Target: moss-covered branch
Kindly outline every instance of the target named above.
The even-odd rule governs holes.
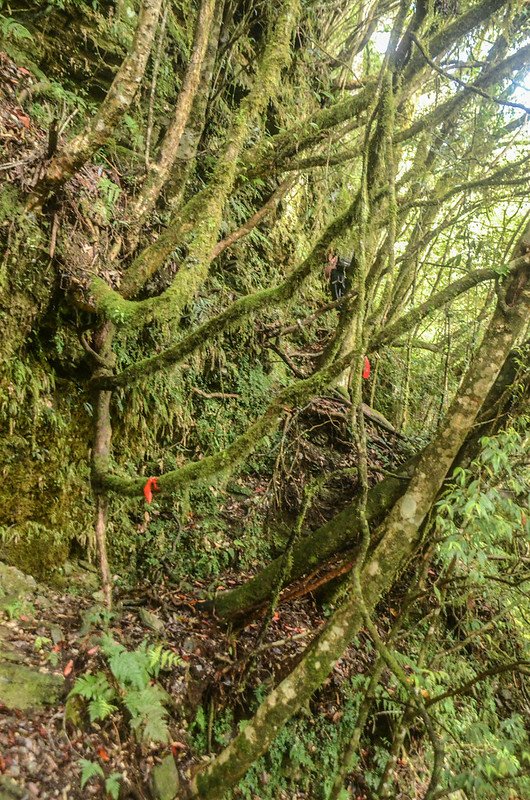
[[[304,281],[314,269],[324,263],[326,252],[333,240],[343,232],[351,222],[353,213],[353,204],[349,209],[331,223],[327,227],[310,253],[291,273],[284,282],[277,286],[264,289],[236,300],[228,308],[193,331],[175,345],[156,355],[142,360],[124,370],[116,376],[105,376],[98,379],[95,385],[99,388],[111,388],[121,386],[126,386],[143,377],[162,369],[172,368],[190,354],[210,340],[247,316],[260,310],[287,301],[301,289]],[[128,304],[115,292],[117,302],[107,310],[109,314],[120,314],[121,307],[120,300],[125,303],[126,314],[129,310],[134,314],[136,307],[134,301]],[[102,296],[102,306],[109,294],[104,292]],[[95,286],[101,285],[98,279]]]
[[[335,555],[354,546],[359,534],[359,520],[355,510],[358,504],[354,501],[322,527],[304,537],[294,548],[291,580],[296,580],[305,574],[319,568]],[[480,437],[491,432],[491,426],[503,419],[504,406],[498,407],[503,400],[508,401],[510,392],[518,373],[517,365],[520,355],[518,349],[511,351],[485,400],[476,424],[470,431],[451,468],[461,465],[468,465],[477,455]],[[241,618],[266,601],[274,585],[281,566],[281,556],[259,571],[253,578],[229,591],[219,594],[211,604],[215,609],[217,615],[225,619]],[[383,517],[405,491],[411,474],[419,457],[415,456],[402,470],[402,477],[387,477],[369,490],[366,513],[368,521],[372,523]],[[530,347],[530,341],[521,347]]]
[[[439,124],[460,109],[466,102],[470,96],[470,92],[466,90],[461,90],[444,102],[436,106],[433,110],[414,122],[408,127],[398,132],[395,137],[395,143],[407,141],[421,132]],[[530,45],[527,45],[485,72],[469,85],[469,90],[483,90],[510,76],[514,73],[524,68],[530,57]]]
[[[241,226],[216,244],[210,255],[212,260],[219,257],[224,251],[235,244],[255,229],[268,215],[274,211],[280,201],[294,185],[295,178],[289,176],[280,184],[261,207]]]
[[[274,22],[267,37],[267,42],[256,72],[252,89],[244,99],[236,112],[221,153],[217,160],[212,176],[206,188],[194,196],[153,244],[144,249],[127,270],[121,288],[123,296],[129,298],[134,296],[151,276],[160,269],[179,243],[185,238],[188,251],[187,261],[177,274],[168,295],[174,315],[179,312],[194,295],[206,278],[211,260],[211,253],[218,237],[224,206],[233,188],[238,171],[238,159],[253,125],[277,90],[281,73],[289,58],[291,37],[299,12],[299,3],[286,1],[281,3]]]
[[[465,90],[473,93],[489,101],[499,105],[524,111],[525,114],[530,114],[530,108],[522,103],[515,102],[501,99],[489,94],[479,87],[471,85],[462,80],[457,76],[447,72],[430,59],[422,44],[416,36],[412,35],[412,39],[415,43],[430,67],[435,71],[450,81],[452,81]]]
[[[495,171],[491,174],[484,177],[457,184],[438,196],[433,191],[433,196],[422,200],[415,199],[406,201],[401,204],[401,208],[410,209],[416,207],[423,207],[432,205],[437,206],[448,201],[457,194],[468,193],[478,189],[488,188],[498,186],[508,186],[524,184],[530,180],[530,176],[526,173],[518,177],[508,177],[522,167],[527,166],[530,156],[526,156],[516,162],[512,162]]]
[[[222,753],[194,777],[186,796],[206,800],[220,797],[238,781],[259,756],[265,752],[286,723],[309,699],[314,691],[320,686],[376,604],[392,585],[403,566],[421,543],[421,527],[459,450],[514,343],[524,328],[530,311],[530,271],[526,266],[510,279],[507,295],[514,298],[507,311],[499,304],[478,352],[465,377],[460,390],[452,404],[435,440],[423,452],[405,494],[394,506],[381,526],[379,543],[363,567],[359,577],[363,592],[364,608],[360,608],[355,595],[349,595],[344,603],[333,615],[296,667],[264,700],[254,716]]]
[[[134,99],[143,78],[154,37],[161,6],[163,0],[143,0],[140,8],[137,28],[131,48],[121,65],[103,102],[89,125],[56,153],[48,164],[33,193],[32,205],[43,200],[72,177],[113,134],[117,124]]]
[[[158,477],[158,484],[162,492],[169,492],[182,489],[194,483],[206,483],[230,475],[242,461],[252,453],[262,439],[276,430],[283,415],[290,407],[305,403],[313,396],[321,391],[351,364],[353,353],[348,353],[330,366],[314,374],[309,378],[297,382],[280,391],[263,414],[225,449],[196,462],[192,462]],[[93,482],[97,487],[125,496],[142,496],[145,477],[131,478],[118,476],[108,471],[108,459],[100,459],[94,458]]]
[[[166,133],[156,160],[151,163],[145,180],[139,193],[128,209],[127,223],[135,231],[152,210],[170,174],[172,166],[177,157],[178,148],[189,118],[194,98],[198,88],[203,63],[212,26],[216,0],[202,0],[197,19],[192,53],[173,112],[173,117]]]
[[[484,282],[497,279],[501,276],[498,271],[491,269],[484,269],[471,272],[434,295],[391,325],[387,326],[377,333],[370,343],[371,352],[391,343],[413,328],[427,316],[475,286]],[[519,268],[521,264],[530,263],[530,257],[523,256],[508,264],[509,268],[512,272]]]
[[[344,121],[358,119],[359,126],[364,123],[364,112],[369,108],[375,88],[375,82],[371,81],[356,95],[317,112],[307,120],[273,137],[263,145],[249,151],[244,158],[244,163],[248,168],[250,175],[260,175],[271,169],[282,169],[293,157],[325,140],[332,129]],[[436,58],[469,32],[486,21],[504,5],[504,0],[482,0],[437,34],[429,42],[429,50],[432,57]],[[411,59],[403,75],[402,84],[406,91],[413,78],[420,74],[426,63],[418,53],[416,58]]]
[[[355,548],[360,532],[360,524],[356,500],[327,523],[298,541],[293,550],[290,580],[295,581],[307,573],[320,567],[329,559],[342,551]],[[218,595],[211,604],[215,609],[216,614],[225,620],[244,617],[267,601],[275,585],[282,568],[283,556],[279,556],[247,582],[231,590]],[[404,472],[402,477],[388,477],[373,487],[368,494],[366,516],[370,523],[382,518],[405,491],[408,483],[409,475]]]

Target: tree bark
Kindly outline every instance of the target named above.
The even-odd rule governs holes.
[[[106,527],[108,507],[108,497],[105,489],[100,484],[98,480],[98,469],[104,464],[108,466],[110,458],[112,437],[112,431],[110,411],[112,392],[107,390],[97,390],[95,395],[94,412],[94,432],[91,463],[91,479],[96,502],[95,534],[102,587],[105,603],[109,609],[112,605],[112,579],[108,562],[106,536]],[[96,333],[94,338],[96,366],[94,372],[96,376],[110,373],[113,361],[113,356],[111,347],[114,330],[110,323],[105,323]]]
[[[405,494],[393,507],[378,531],[379,543],[363,566],[361,573],[365,610],[372,612],[380,598],[388,591],[405,564],[420,544],[422,525],[433,504],[451,465],[472,426],[483,403],[518,337],[524,329],[530,309],[530,270],[527,262],[508,280],[505,303],[499,302],[482,344],[451,406],[436,438],[423,452]],[[339,609],[335,612],[294,670],[266,698],[243,730],[214,761],[191,780],[187,797],[208,800],[221,796],[239,780],[258,757],[264,753],[282,728],[321,684],[363,623],[363,614],[354,591]],[[530,250],[530,225],[517,248],[517,257]]]
[[[282,69],[288,61],[291,35],[299,12],[299,3],[281,3],[256,73],[253,87],[234,114],[233,121],[207,187],[193,197],[153,244],[145,248],[130,266],[122,282],[121,291],[125,297],[134,297],[146,282],[164,263],[178,245],[193,231],[188,250],[187,264],[182,266],[168,291],[168,298],[172,313],[176,317],[206,279],[211,261],[210,253],[215,245],[221,224],[224,205],[233,188],[238,170],[238,159],[253,124],[277,89]]]
[[[320,528],[304,537],[294,548],[291,581],[296,581],[307,573],[315,571],[335,556],[354,547],[358,537],[360,522],[356,514],[357,503],[355,499],[341,512]],[[472,427],[451,468],[468,463],[476,457],[480,438],[491,433],[505,418],[511,395],[510,390],[517,375],[518,351],[512,349],[484,402],[476,425]],[[212,608],[221,619],[241,621],[267,601],[276,583],[281,565],[281,555],[258,572],[255,576],[245,583],[219,595],[201,606],[206,609]],[[369,490],[366,514],[369,522],[373,523],[382,518],[405,492],[416,461],[418,455],[402,469],[402,477],[387,477]],[[523,394],[523,402],[527,401],[528,393],[528,388]],[[506,404],[500,403],[505,398]]]
[[[307,573],[321,567],[330,559],[343,551],[355,548],[360,532],[360,520],[357,514],[357,501],[353,500],[345,509],[324,525],[301,539],[293,549],[290,582],[296,581]],[[225,620],[239,620],[266,603],[275,586],[282,567],[283,556],[279,556],[247,582],[231,590],[220,594],[210,602],[203,604],[203,608],[213,607],[217,616]],[[412,464],[408,476],[404,470],[403,477],[388,477],[369,490],[366,512],[367,519],[372,522],[383,517],[406,490],[412,468]],[[352,557],[356,556],[353,550]]]
[[[151,163],[144,183],[140,192],[131,205],[128,216],[128,221],[133,231],[137,231],[145,219],[155,206],[158,197],[170,174],[172,166],[175,161],[182,136],[186,127],[200,79],[202,67],[212,26],[216,0],[202,0],[197,20],[193,50],[173,114],[173,118],[162,144],[157,159]]]

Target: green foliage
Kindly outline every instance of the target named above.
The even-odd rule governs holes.
[[[445,598],[435,584],[432,589],[436,602],[444,604],[447,612],[458,616],[458,627],[452,634],[448,631],[441,651],[435,655],[436,669],[416,670],[412,660],[408,663],[413,683],[433,697],[448,687],[464,685],[493,664],[530,658],[530,643],[525,624],[530,607],[526,594],[517,591],[524,568],[520,559],[520,548],[530,533],[527,516],[530,493],[530,474],[527,464],[528,435],[526,422],[521,418],[518,428],[510,428],[496,436],[481,439],[481,453],[468,469],[455,469],[453,482],[437,506],[436,528],[440,539],[437,552],[440,581],[446,573],[453,581]],[[530,783],[525,777],[528,749],[527,733],[523,717],[513,709],[514,683],[502,674],[484,679],[465,696],[448,697],[434,707],[435,718],[447,733],[461,745],[447,749],[449,786],[485,800],[507,800],[516,793],[526,796]],[[457,643],[468,638],[470,643],[464,659]]]
[[[121,185],[105,175],[79,200],[75,180],[60,203],[58,257],[50,258],[50,215],[27,215],[25,194],[8,187],[0,195],[0,221],[8,242],[0,279],[2,340],[7,352],[0,408],[8,439],[0,454],[5,473],[0,503],[10,517],[0,532],[4,551],[18,564],[46,575],[76,544],[91,553],[92,505],[86,454],[94,412],[86,390],[88,359],[76,342],[78,331],[98,321],[68,304],[63,320],[55,308],[66,306],[62,292],[70,277],[61,242],[73,234],[95,259],[88,269],[107,268],[115,221],[144,176],[145,123],[153,57],[138,96],[137,108],[122,117],[112,140],[97,155],[96,163],[110,163]],[[366,140],[360,126],[375,116],[364,109],[346,118],[327,135],[316,121],[352,97],[332,60],[347,41],[363,42],[363,13],[358,3],[329,17],[325,4],[304,3],[291,54],[292,59],[264,114],[250,129],[237,185],[225,206],[220,236],[234,230],[256,211],[275,185],[276,165],[258,178],[251,171],[267,149],[282,159],[273,135],[281,134],[287,148],[314,134],[316,148],[301,149],[294,159],[325,155],[326,164],[298,173],[297,184],[273,215],[214,263],[208,280],[177,325],[155,320],[140,331],[128,325],[114,339],[118,370],[167,347],[243,293],[277,284],[309,250],[325,224],[350,205],[359,188],[362,159],[336,164],[333,156]],[[438,547],[430,601],[444,619],[455,609],[458,622],[439,633],[445,649],[458,646],[460,638],[476,633],[504,607],[511,613],[473,641],[467,650],[420,668],[418,654],[431,621],[421,617],[404,632],[397,655],[416,690],[429,696],[473,677],[514,642],[513,653],[529,653],[527,602],[506,584],[506,574],[522,581],[528,526],[528,478],[521,460],[528,445],[522,432],[485,443],[479,462],[459,474],[436,510]],[[269,309],[206,343],[182,365],[114,393],[112,412],[115,441],[112,468],[127,474],[155,475],[223,449],[266,407],[272,395],[293,376],[267,352],[267,325],[303,319],[324,301],[322,277],[316,274],[287,307]],[[463,93],[472,107],[453,121],[457,135],[432,129],[423,144],[405,142],[399,170],[400,218],[396,245],[397,271],[411,284],[395,309],[386,307],[385,283],[391,278],[384,262],[385,208],[374,203],[375,238],[381,245],[377,284],[368,288],[375,305],[383,298],[384,314],[399,316],[468,270],[493,264],[503,274],[499,258],[516,232],[527,186],[511,184],[505,220],[495,204],[495,187],[466,191],[449,207],[437,198],[457,181],[482,175],[491,160],[502,164],[521,143],[512,138],[505,153],[499,145],[506,116],[481,98]],[[108,531],[112,565],[130,564],[135,577],[169,577],[183,585],[197,578],[218,586],[227,567],[245,569],[268,557],[274,544],[262,525],[263,505],[257,493],[234,513],[231,493],[221,480],[197,487],[177,497],[158,497],[149,508],[138,498],[112,498]],[[436,350],[388,348],[380,353],[378,380],[371,402],[412,434],[418,447],[435,431],[490,316],[493,302],[483,286],[419,323],[414,334]],[[43,143],[52,118],[69,122],[64,137],[83,129],[128,46],[137,18],[138,3],[101,4],[99,0],[51,0],[31,19],[37,33],[0,14],[0,39],[31,47],[60,74],[61,60],[42,50],[40,23],[66,7],[72,20],[81,21],[82,47],[70,46],[61,55],[69,75],[36,90],[27,109]],[[497,689],[510,679],[496,676],[464,697],[447,698],[433,709],[434,723],[464,745],[461,753],[449,751],[444,769],[452,780],[482,799],[508,796],[509,788],[495,788],[495,778],[509,778],[527,765],[523,722],[511,708],[500,709]],[[343,745],[351,734],[365,677],[339,687],[344,701],[336,720],[323,715],[294,719],[240,785],[244,797],[274,798],[327,790]],[[103,638],[101,670],[79,677],[71,694],[84,698],[91,722],[122,716],[143,740],[167,742],[167,698],[156,681],[161,672],[180,666],[179,657],[161,645],[127,649],[107,635]],[[186,158],[187,179],[181,183],[186,199],[204,187],[240,102],[248,94],[274,3],[240,8],[227,10],[198,158]],[[172,2],[155,90],[152,158],[169,119],[191,51],[198,2]],[[318,364],[318,349],[336,333],[338,317],[335,309],[284,341],[286,352],[312,350],[296,357],[307,370]],[[238,727],[230,709],[211,718],[200,708],[193,728],[198,751],[225,744]],[[407,694],[387,677],[378,689],[373,723],[399,720]],[[475,78],[493,27],[455,46],[464,81]],[[361,94],[377,76],[384,57],[368,34],[355,62]],[[269,478],[279,437],[267,437],[242,469],[243,478]],[[175,189],[170,180],[149,225],[140,234],[139,248],[154,239],[171,215],[167,201]],[[140,296],[157,296],[185,258],[186,245],[176,250]],[[389,750],[383,735],[366,755],[366,780],[375,787]],[[420,113],[449,94],[451,82],[439,75],[426,81]],[[72,86],[90,56],[96,54],[95,80],[87,86]],[[84,624],[108,630],[112,617],[100,611],[88,613]],[[105,777],[100,765],[83,762],[82,784]],[[107,278],[118,286],[120,269],[131,257],[125,246]],[[355,231],[346,230],[335,239],[341,251],[349,252]],[[115,798],[120,780],[115,773],[105,778],[106,793]],[[117,304],[110,315],[116,323],[126,322],[126,308]],[[392,6],[378,21],[378,33],[391,27]],[[417,760],[430,767],[428,746],[419,745]],[[399,128],[407,128],[409,109],[401,102]],[[431,221],[421,215],[431,199],[438,205]],[[454,581],[446,597],[437,576]],[[434,166],[430,174],[422,167],[430,151]],[[235,399],[203,396],[218,392],[236,394]],[[503,21],[510,47],[518,40]],[[42,636],[34,644],[39,653],[48,645]]]
[[[438,505],[439,515],[437,519],[438,529],[445,538],[439,553],[446,564],[456,555],[460,569],[464,569],[475,582],[483,583],[487,575],[486,567],[491,564],[492,558],[512,560],[519,536],[530,533],[530,523],[527,517],[528,499],[530,495],[530,473],[524,463],[524,454],[528,445],[527,436],[512,428],[493,438],[485,438],[481,440],[482,449],[479,457],[467,471],[457,467],[453,476],[454,484]]]
[[[34,641],[33,647],[36,652],[40,652],[46,647],[52,643],[52,641],[49,637],[43,636],[37,636]]]
[[[121,773],[115,772],[109,775],[105,780],[104,786],[106,792],[112,800],[118,800],[120,793],[120,788],[122,777]]]
[[[208,746],[207,731],[208,724],[206,714],[203,706],[199,706],[189,729],[192,744],[195,750],[200,754],[206,754]]]
[[[88,673],[79,677],[69,695],[82,697],[86,700],[90,721],[105,720],[120,708],[128,712],[130,725],[145,741],[167,742],[169,735],[166,710],[167,696],[163,689],[152,680],[162,672],[181,665],[182,661],[178,655],[160,646],[150,646],[145,641],[135,650],[129,650],[106,634],[101,638],[101,649],[107,660],[108,672]]]
[[[49,637],[43,636],[37,636],[34,641],[33,647],[35,651],[45,657],[48,664],[53,667],[57,667],[59,660],[59,654],[52,647],[52,641]]]
[[[99,192],[105,204],[108,214],[111,215],[114,211],[117,202],[121,193],[120,187],[104,174],[99,180],[98,186]]]
[[[9,620],[19,619],[22,616],[28,616],[33,617],[35,613],[35,608],[33,604],[25,599],[13,598],[1,604],[2,606],[2,610],[7,616]]]
[[[89,632],[94,627],[99,628],[103,630],[107,630],[111,622],[115,618],[115,614],[107,608],[103,606],[95,605],[86,610],[82,615],[82,621],[81,634],[83,635]]]
[[[114,800],[118,800],[120,792],[120,785],[122,778],[122,774],[118,772],[114,772],[106,776],[100,764],[86,759],[80,759],[78,763],[81,768],[80,786],[82,790],[87,783],[94,778],[98,778],[102,779],[105,792],[107,796]]]
[[[7,41],[11,40],[15,42],[20,42],[26,40],[32,41],[33,37],[29,30],[21,24],[10,18],[0,14],[0,42],[4,40]]]
[[[94,675],[90,673],[78,677],[69,695],[82,697],[88,701],[88,711],[91,722],[107,718],[118,707],[109,701],[116,698],[116,691],[110,684],[106,676],[103,672],[99,672]]]
[[[134,150],[141,151],[144,146],[144,138],[140,127],[137,121],[129,114],[125,114],[123,117],[122,123],[129,137]]]
[[[80,783],[82,789],[92,778],[97,777],[103,778],[104,774],[103,770],[99,764],[85,759],[80,759],[79,764],[82,768]]]
[[[278,735],[268,753],[256,762],[238,786],[238,793],[247,800],[252,800],[257,796],[262,800],[276,800],[283,792],[287,796],[293,796],[298,792],[303,792],[316,800],[324,800],[328,795],[343,747],[353,733],[362,691],[366,680],[364,675],[357,675],[343,683],[341,690],[341,708],[335,719],[320,713],[300,715],[289,723]]]

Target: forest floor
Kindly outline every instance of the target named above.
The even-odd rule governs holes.
[[[36,584],[16,603],[4,603],[0,629],[0,799],[23,798],[78,798],[104,795],[101,783],[92,779],[81,789],[81,758],[99,764],[106,776],[119,771],[124,777],[121,797],[145,798],[164,795],[152,789],[153,769],[170,755],[183,773],[221,747],[214,737],[215,716],[230,701],[244,719],[251,698],[260,687],[265,687],[291,670],[301,650],[325,619],[309,597],[293,601],[275,614],[257,653],[254,646],[261,622],[257,620],[238,633],[237,638],[211,616],[195,611],[197,596],[180,594],[168,588],[146,598],[138,594],[121,597],[115,614],[105,625],[106,633],[131,650],[145,640],[162,644],[181,657],[181,664],[161,673],[159,681],[170,696],[170,742],[166,745],[145,745],[130,734],[122,714],[115,714],[106,721],[89,724],[87,719],[74,725],[65,709],[68,694],[79,676],[107,668],[98,644],[102,619],[89,597],[57,592]],[[367,665],[354,648],[337,664],[318,700],[318,713],[337,721],[341,716],[340,685],[350,673],[364,671]],[[50,681],[44,693],[33,706],[31,689],[22,690],[26,700],[12,697],[1,663],[15,664],[21,682],[30,678],[29,672]],[[197,722],[197,709],[207,708],[206,722]],[[206,743],[206,753],[198,754],[197,736]]]
[[[233,630],[197,605],[213,589],[228,589],[252,576],[235,570],[219,575],[214,586],[201,581],[185,582],[186,589],[167,580],[118,594],[112,616],[99,604],[96,573],[74,566],[61,591],[45,586],[0,562],[0,800],[104,797],[103,779],[120,774],[120,800],[172,800],[177,771],[186,778],[194,767],[209,760],[237,733],[239,723],[252,713],[260,697],[292,670],[309,641],[326,621],[326,602],[303,589],[277,607],[264,629],[262,615],[251,616],[243,629]],[[80,676],[103,672],[113,681],[101,642],[104,633],[131,652],[138,652],[144,642],[175,654],[175,663],[160,671],[156,682],[166,693],[169,734],[167,744],[146,744],[132,731],[124,704],[105,719],[90,723],[86,706],[70,693]],[[322,398],[317,409],[310,409],[302,421],[302,429],[316,429],[311,442],[296,434],[295,470],[288,484],[292,497],[283,497],[288,509],[296,507],[300,496],[299,476],[345,470],[355,463],[355,454],[345,435],[335,400]],[[345,712],[344,687],[353,676],[366,672],[371,661],[364,631],[357,645],[348,649],[310,704],[308,718],[326,719],[337,726]],[[385,468],[403,460],[399,440],[370,424],[370,469],[373,482],[381,479]],[[350,501],[356,480],[337,476],[329,494],[321,497],[307,523],[314,530]],[[235,524],[244,525],[251,497],[238,493],[227,496],[225,512]],[[306,800],[314,795],[305,791],[284,793],[278,789],[277,800]],[[81,787],[83,769],[89,761],[99,771]],[[248,495],[263,494],[272,481],[261,478]],[[366,798],[364,785],[353,786],[353,798]],[[265,768],[257,779],[264,787],[270,779]],[[382,610],[381,625],[389,624],[391,612]],[[234,797],[251,797],[235,789]]]

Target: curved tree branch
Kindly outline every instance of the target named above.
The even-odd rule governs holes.
[[[480,283],[498,279],[500,275],[498,271],[491,269],[482,269],[470,273],[439,292],[392,324],[382,329],[372,340],[369,347],[370,352],[392,343],[396,339],[413,328],[428,315],[453,300],[457,297]],[[530,263],[530,255],[523,255],[508,264],[508,269],[513,273],[521,266]]]

